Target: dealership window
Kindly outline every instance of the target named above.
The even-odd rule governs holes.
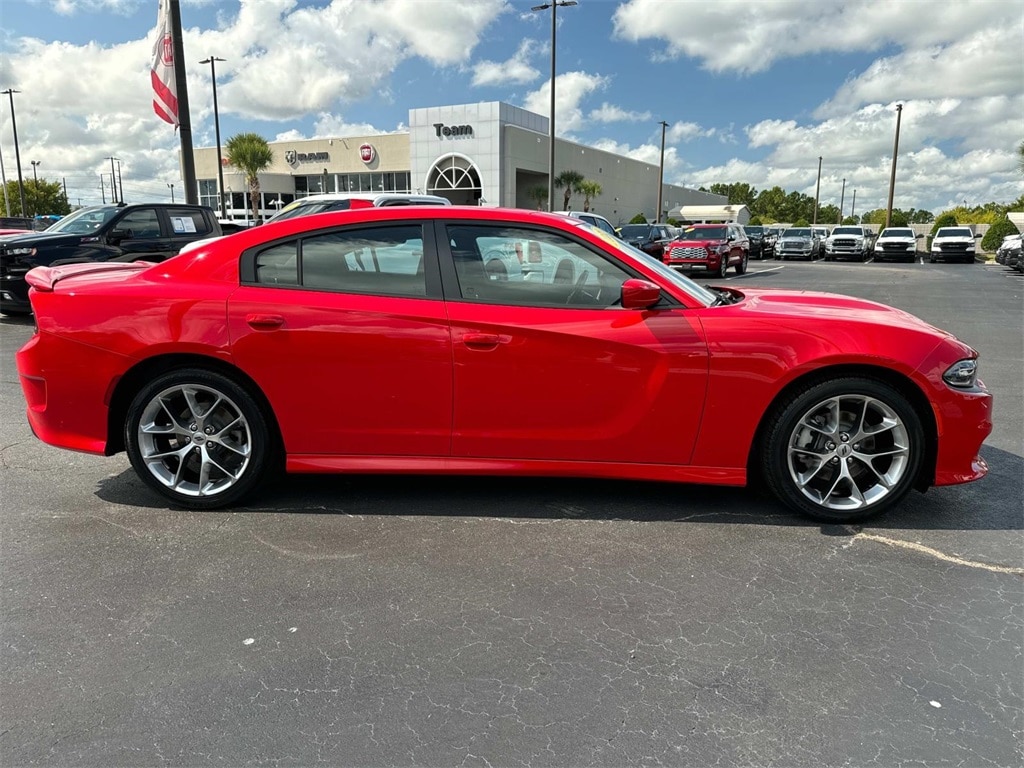
[[[335,175],[333,179],[334,183],[333,189],[329,186],[328,191],[336,191],[342,193],[373,192],[410,192],[410,172],[379,172],[375,173],[362,173],[340,174]]]
[[[198,181],[199,191],[199,204],[213,208],[215,210],[219,210],[220,206],[217,193],[217,179],[201,179]]]

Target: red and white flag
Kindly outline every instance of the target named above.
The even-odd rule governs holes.
[[[151,72],[151,80],[154,91],[153,109],[160,118],[176,127],[179,125],[178,112],[178,102],[176,89],[173,35],[169,13],[170,0],[159,0],[156,38],[153,49],[153,60]]]

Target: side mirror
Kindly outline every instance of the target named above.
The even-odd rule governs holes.
[[[125,239],[132,239],[133,234],[131,229],[113,229],[108,235],[107,239],[111,242],[119,242]]]
[[[647,280],[632,278],[624,282],[621,289],[621,306],[626,309],[648,309],[659,301],[661,296],[661,287]]]
[[[979,239],[977,238],[981,238],[984,236],[980,233],[975,233],[974,236],[974,238]]]
[[[921,239],[925,236],[924,235],[919,233],[920,234],[916,234],[915,237],[917,239]]]

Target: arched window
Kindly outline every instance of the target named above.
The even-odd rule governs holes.
[[[482,195],[482,186],[479,171],[469,158],[458,154],[450,154],[437,159],[428,173],[426,193],[447,197],[454,205],[477,205]]]

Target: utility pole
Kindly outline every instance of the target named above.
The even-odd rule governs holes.
[[[851,210],[851,217],[855,216],[856,193],[856,187],[853,191],[852,205]]]
[[[819,158],[818,173],[817,178],[816,191],[812,225],[816,225],[819,205],[820,181],[822,162],[822,158],[820,155]]]
[[[7,186],[7,182],[4,168],[2,150],[2,145],[0,145],[0,181],[2,181],[2,185],[4,197],[7,218],[11,216],[10,207],[10,201]]]
[[[104,174],[99,174],[100,179],[101,195],[104,206],[106,203],[105,189]]]
[[[224,191],[223,167],[217,91],[215,65],[217,61],[226,61],[225,59],[216,57],[212,55],[198,63],[204,64],[209,63],[211,68],[211,74],[217,153],[218,183],[219,181],[218,192],[220,215],[222,219],[227,219]]]
[[[12,125],[14,140],[17,173],[22,217],[26,217],[26,206],[24,186],[20,161],[20,153],[17,132],[13,95],[21,92],[9,88],[1,93],[9,95],[11,112]]]
[[[846,179],[843,177],[842,184],[841,201],[839,211],[839,218],[836,225],[841,225],[843,221],[843,211],[845,195],[845,185]]]
[[[891,224],[897,161],[900,130],[901,115],[903,104],[896,104],[897,118],[890,179],[888,200],[885,225],[887,229]]]
[[[179,0],[167,0],[172,34],[174,70],[177,96],[182,175],[185,189],[185,203],[190,204],[198,204],[198,191],[197,187],[186,74]]]
[[[117,194],[117,189],[115,171],[115,161],[118,158],[109,157],[104,159],[110,160],[112,187],[112,194],[111,201],[114,203],[120,202]]]
[[[174,194],[174,184],[172,183],[167,183],[167,185],[170,189],[171,199],[172,205],[175,201]]]
[[[661,148],[659,172],[659,178],[657,200],[657,207],[655,223],[661,223],[661,219],[663,203],[663,187],[664,165],[665,135],[668,124],[665,120],[659,123],[662,127],[661,138]]]

